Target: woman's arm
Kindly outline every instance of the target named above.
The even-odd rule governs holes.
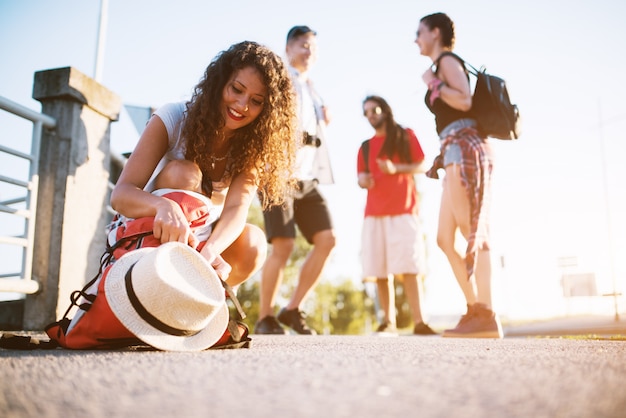
[[[154,217],[153,235],[163,243],[173,241],[187,243],[193,247],[197,247],[197,242],[190,229],[186,217],[178,205],[170,199],[153,195],[143,190],[158,164],[168,149],[168,135],[164,124],[158,116],[153,116],[149,121],[136,147],[129,158],[121,174],[111,195],[111,205],[119,213],[129,218]]]
[[[472,104],[472,97],[469,82],[463,66],[457,59],[450,55],[446,55],[440,59],[437,76],[434,74],[430,68],[424,73],[423,78],[427,85],[431,85],[432,81],[438,79],[444,83],[439,86],[439,97],[448,105],[458,110],[465,111],[469,111]]]
[[[254,171],[237,175],[233,178],[226,196],[222,213],[220,218],[201,252],[211,263],[220,254],[230,246],[241,234],[245,226],[248,214],[249,208],[256,193],[256,173]]]

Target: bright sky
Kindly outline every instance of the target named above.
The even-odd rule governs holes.
[[[425,88],[420,76],[430,63],[413,42],[420,17],[442,10],[455,20],[457,36],[456,52],[476,67],[483,65],[506,80],[513,101],[520,106],[524,124],[521,139],[515,142],[493,140],[497,154],[492,222],[495,306],[504,315],[518,317],[560,314],[571,307],[562,297],[559,263],[560,257],[577,257],[573,272],[595,272],[599,293],[626,292],[626,204],[626,166],[620,162],[626,152],[626,140],[622,126],[626,121],[626,84],[621,82],[626,64],[622,43],[626,36],[626,3],[613,0],[528,0],[523,2],[404,0],[381,1],[361,0],[300,2],[241,0],[237,2],[109,0],[102,84],[120,96],[125,104],[157,107],[167,102],[187,99],[214,54],[243,39],[257,40],[284,56],[284,38],[291,25],[306,24],[318,31],[319,60],[310,74],[334,117],[328,131],[337,184],[323,189],[332,210],[339,242],[324,276],[360,278],[360,232],[365,194],[356,184],[355,162],[359,144],[374,133],[361,112],[361,100],[368,94],[379,94],[389,101],[399,122],[415,130],[430,161],[439,149],[432,116],[423,103]],[[94,75],[100,0],[27,1],[0,0],[0,95],[40,112],[42,106],[31,98],[33,73],[40,70],[71,66],[88,75]],[[427,314],[462,312],[465,303],[435,239],[441,183],[421,176],[417,179],[423,195],[421,215],[429,248],[429,262],[425,306]],[[113,145],[118,152],[131,151],[136,140],[125,114],[113,128]],[[30,133],[21,134],[0,112],[0,143],[30,142]],[[611,298],[602,298],[605,311],[613,309]]]

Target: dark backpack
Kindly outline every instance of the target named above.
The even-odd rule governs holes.
[[[452,55],[464,64],[467,72],[477,77],[472,99],[472,106],[469,112],[477,122],[479,131],[486,136],[506,140],[518,139],[521,133],[521,120],[518,106],[511,103],[505,81],[501,78],[487,73],[484,66],[479,70],[463,60],[455,54],[450,52],[444,52],[437,60],[435,64],[438,65],[440,59],[446,55]]]
[[[370,172],[369,167],[369,143],[370,139],[363,141],[361,145],[363,160],[364,158],[365,168],[365,172],[369,173]]]
[[[505,82],[502,78],[487,73],[484,67],[477,71],[471,64],[466,63],[470,68],[469,72],[477,78],[472,100],[472,107],[470,111],[473,117],[478,122],[478,130],[487,136],[499,139],[509,140],[518,139],[521,133],[521,122],[519,110],[517,105],[511,103]]]

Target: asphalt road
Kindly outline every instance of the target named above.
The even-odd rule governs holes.
[[[185,353],[150,351],[72,351],[63,349],[26,351],[0,350],[0,417],[324,417],[595,417],[626,417],[626,341],[543,338],[506,338],[502,340],[479,340],[405,336],[386,338],[370,336],[253,336],[252,348],[247,349]]]

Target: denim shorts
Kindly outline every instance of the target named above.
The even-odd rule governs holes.
[[[457,144],[451,142],[443,151],[443,166],[446,167],[451,164],[461,164],[462,160],[461,147]],[[442,130],[439,134],[442,141],[449,135],[454,135],[456,131],[466,127],[474,127],[476,124],[475,120],[471,119],[460,119],[451,123]]]
[[[443,158],[443,166],[446,167],[452,164],[456,164],[461,165],[462,161],[462,157],[461,150],[460,146],[456,143],[451,143],[446,146],[444,151]]]

